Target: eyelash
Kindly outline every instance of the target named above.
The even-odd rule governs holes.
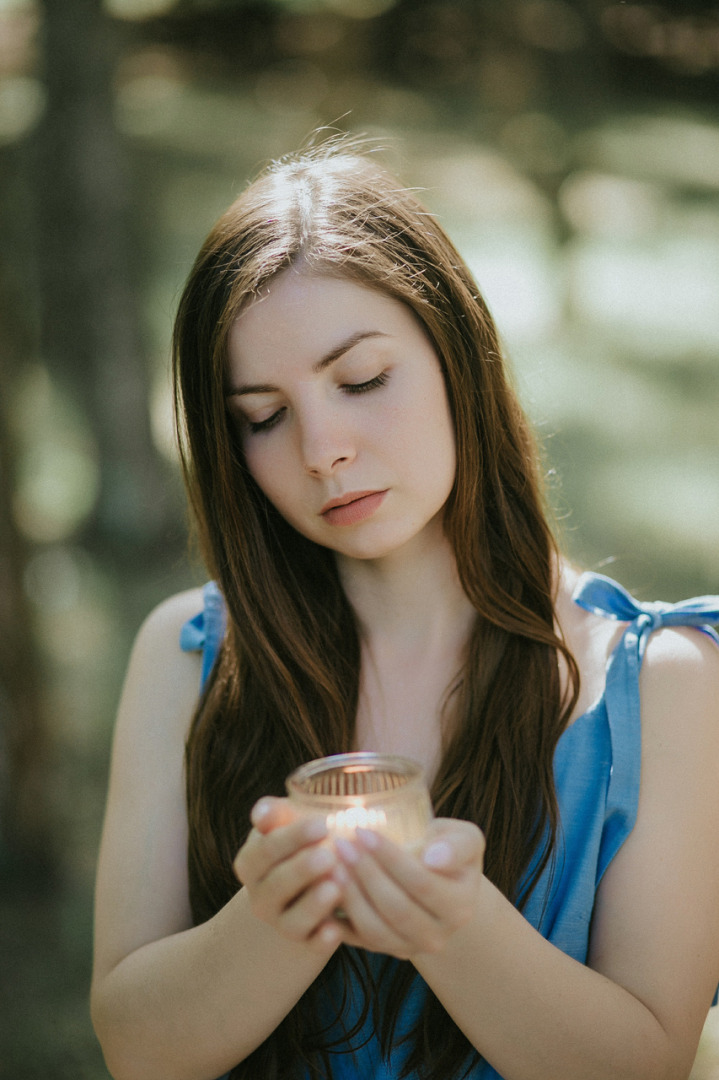
[[[389,378],[389,373],[383,372],[365,382],[354,384],[344,384],[341,388],[350,395],[362,394],[385,385]],[[265,420],[256,422],[249,421],[248,425],[251,433],[256,434],[271,430],[279,421],[284,412],[284,408],[281,408]]]
[[[280,409],[265,420],[257,422],[248,421],[249,430],[253,434],[261,433],[270,429],[278,423],[284,409]]]
[[[350,394],[360,394],[382,386],[386,384],[390,375],[386,372],[382,372],[366,382],[355,384],[344,384],[343,389]]]

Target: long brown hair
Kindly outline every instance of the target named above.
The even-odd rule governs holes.
[[[456,434],[458,472],[444,515],[463,587],[477,614],[466,660],[454,686],[442,757],[432,793],[436,813],[477,822],[487,836],[486,875],[520,908],[550,860],[558,824],[552,755],[578,694],[577,664],[555,631],[553,614],[557,553],[544,509],[537,449],[507,375],[493,321],[471,275],[442,229],[421,204],[368,156],[333,140],[270,166],[218,221],[197,258],[181,300],[175,330],[175,387],[186,480],[207,566],[221,588],[228,610],[228,632],[189,736],[186,758],[191,902],[196,922],[210,918],[239,888],[230,865],[249,828],[249,809],[262,794],[282,794],[285,775],[306,759],[352,749],[359,680],[359,644],[354,615],[340,585],[333,556],[295,532],[266,499],[246,470],[241,443],[224,407],[228,333],[241,308],[274,275],[301,259],[309,271],[346,277],[384,292],[409,306],[420,317],[441,362]],[[339,949],[322,975],[264,1044],[232,1072],[233,1077],[289,1077],[331,1065],[315,1011],[323,980],[351,961],[370,998],[367,975],[355,950]],[[405,1068],[431,1080],[460,1076],[478,1056],[431,992],[411,1035]],[[385,964],[383,1008],[375,1017],[383,1052],[388,1055],[403,1004],[415,975],[410,963]],[[562,654],[569,670],[568,691],[562,696],[557,655]]]

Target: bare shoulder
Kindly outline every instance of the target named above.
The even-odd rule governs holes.
[[[675,675],[684,673],[695,676],[703,672],[709,679],[719,671],[719,646],[713,638],[694,627],[666,627],[654,633],[650,638],[644,662],[644,669],[655,675]]]
[[[641,767],[637,815],[634,828],[611,863],[598,890],[592,926],[589,964],[624,986],[648,1005],[692,1062],[705,1014],[719,979],[719,861],[716,842],[719,813],[719,648],[709,637],[694,629],[664,628],[653,633],[648,642],[640,676],[641,728]]]
[[[113,758],[113,774],[136,770],[151,763],[157,768],[169,759],[175,767],[182,758],[184,744],[199,696],[201,671],[201,654],[184,652],[180,646],[180,633],[183,623],[200,611],[203,603],[201,589],[192,589],[173,596],[161,603],[147,616],[138,633],[131,654],[118,711]]]
[[[185,653],[180,647],[180,632],[185,622],[203,609],[202,589],[191,589],[172,596],[161,603],[146,617],[139,631],[133,648],[123,693],[123,707],[136,695],[142,695],[147,703],[151,703],[155,714],[187,718],[188,713],[193,710],[199,693],[201,664],[200,653]]]
[[[184,761],[185,743],[199,697],[201,662],[199,654],[183,653],[178,640],[183,623],[202,609],[202,590],[189,590],[162,602],[144,621],[133,647],[121,698],[115,730],[106,815],[98,866],[96,913],[95,971],[98,978],[138,946],[191,926],[187,880],[187,826],[185,802]]]
[[[648,746],[681,745],[701,751],[702,746],[713,746],[719,755],[719,646],[707,635],[694,628],[664,628],[653,634],[648,643],[640,677],[643,734]],[[715,774],[719,774],[719,756],[714,760]]]
[[[182,625],[203,609],[203,596],[201,588],[193,588],[170,596],[154,608],[145,619],[137,635],[136,644],[143,651],[156,649],[162,651],[178,652],[186,656],[179,648],[179,639]]]
[[[580,674],[580,695],[573,714],[573,719],[585,712],[600,696],[604,690],[607,663],[611,654],[627,624],[588,611],[574,602],[573,593],[580,575],[578,571],[567,563],[563,563],[559,580],[555,605],[556,621],[564,639],[578,666]]]

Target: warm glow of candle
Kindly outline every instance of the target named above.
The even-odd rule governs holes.
[[[385,811],[381,808],[368,808],[362,804],[357,804],[327,815],[327,829],[342,836],[352,837],[357,828],[384,830],[387,826],[387,819]]]
[[[303,814],[324,814],[330,835],[354,841],[357,828],[380,832],[399,845],[415,849],[421,844],[432,817],[432,806],[420,766],[406,758],[363,751],[327,757],[306,763],[289,776],[286,783],[289,796]]]

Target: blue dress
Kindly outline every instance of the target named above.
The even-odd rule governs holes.
[[[605,688],[600,698],[565,730],[555,750],[554,768],[560,820],[555,867],[546,867],[524,910],[524,916],[549,941],[580,962],[586,963],[591,919],[596,890],[611,861],[634,826],[638,806],[641,749],[639,673],[648,638],[656,629],[669,626],[695,626],[719,643],[719,637],[710,625],[719,622],[719,596],[700,597],[676,604],[637,602],[623,587],[603,575],[586,573],[579,579],[572,599],[591,613],[629,623],[607,663]],[[407,1048],[399,1046],[389,1061],[383,1060],[369,1017],[365,1029],[352,1041],[357,1049],[331,1055],[335,1080],[354,1080],[358,1077],[391,1080],[399,1075]],[[180,643],[185,651],[203,651],[202,683],[211,671],[225,628],[224,602],[216,586],[212,582],[204,588],[204,610],[183,626]],[[405,1014],[396,1032],[398,1044],[421,1010],[428,987],[418,975],[407,999]],[[471,1080],[495,1080],[500,1075],[484,1061],[470,1073]],[[359,1014],[353,1010],[350,996],[348,1023]],[[381,961],[370,954],[371,965]]]

